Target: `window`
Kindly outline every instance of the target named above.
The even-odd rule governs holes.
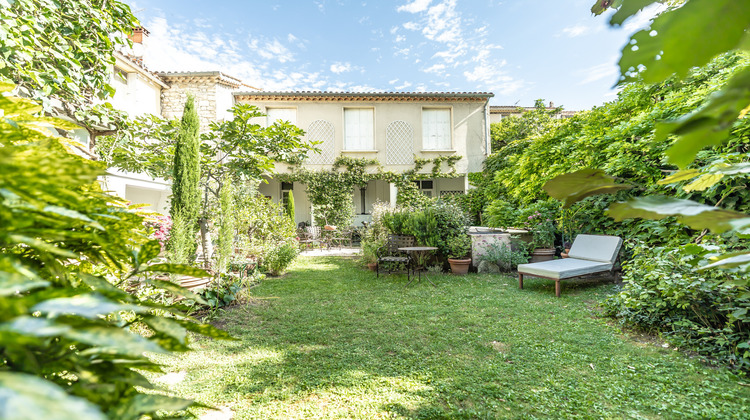
[[[286,121],[292,124],[296,125],[296,108],[266,108],[267,120],[267,126],[271,126],[274,122],[279,121]]]
[[[434,186],[432,180],[416,180],[414,182],[419,190],[425,195],[428,197],[433,197]]]
[[[452,148],[451,129],[451,109],[423,109],[422,114],[423,150],[449,150]]]
[[[344,108],[345,131],[344,150],[372,150],[374,147],[374,110],[366,108]]]
[[[281,203],[280,203],[285,209],[287,206],[289,201],[289,197],[293,192],[293,183],[286,182],[282,182],[281,185]]]

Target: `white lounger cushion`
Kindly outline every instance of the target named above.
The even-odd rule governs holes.
[[[594,261],[570,258],[527,264],[520,264],[517,269],[518,273],[539,276],[554,279],[562,279],[580,276],[599,272],[608,271],[612,268],[613,264]]]
[[[614,264],[620,248],[622,244],[622,238],[615,236],[580,234],[576,236],[569,253],[569,257],[573,258]]]

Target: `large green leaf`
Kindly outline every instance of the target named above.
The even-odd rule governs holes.
[[[645,83],[658,83],[675,74],[681,77],[686,75],[690,69],[707,64],[712,58],[721,53],[738,48],[750,21],[750,9],[744,2],[735,0],[688,0],[682,7],[663,13],[654,20],[650,28],[638,32],[631,37],[630,44],[623,49],[620,64],[622,74],[631,76],[640,75]]]
[[[174,274],[179,274],[198,277],[207,277],[211,275],[209,273],[202,269],[185,264],[175,264],[163,263],[161,264],[155,264],[145,267],[142,271],[160,272],[164,272]]]
[[[615,184],[615,178],[608,175],[601,170],[595,169],[585,169],[570,173],[560,175],[548,181],[543,188],[550,196],[559,200],[563,201],[563,207],[568,208],[575,203],[587,197],[598,194],[609,193],[613,193],[621,190],[633,188],[631,186],[622,184]]]
[[[91,327],[89,328],[79,328],[73,329],[65,334],[67,338],[87,344],[94,347],[93,349],[88,349],[81,352],[81,355],[97,354],[101,353],[116,354],[134,357],[142,357],[144,352],[165,353],[167,352],[157,344],[140,336],[118,328],[98,327]]]
[[[105,420],[106,418],[95,405],[83,399],[69,395],[57,385],[34,376],[20,373],[0,372],[0,418],[8,420],[50,419],[63,420],[78,420],[82,419],[99,420]]]
[[[625,20],[634,15],[649,5],[656,3],[663,3],[665,0],[627,0],[622,2],[622,4],[612,16],[610,19],[610,25],[615,26],[621,25]],[[605,10],[604,8],[600,8],[600,13],[593,12],[599,14]],[[601,7],[600,3],[597,4]],[[612,7],[618,7],[613,5]]]
[[[750,252],[741,252],[739,253],[729,254],[718,257],[715,262],[700,268],[702,270],[714,268],[721,268],[725,269],[738,268],[744,272],[750,271]]]
[[[49,286],[49,282],[38,278],[34,279],[34,278],[31,279],[16,272],[12,272],[0,271],[0,297],[10,296],[14,294],[39,288]]]
[[[227,332],[219,329],[209,324],[198,323],[185,320],[174,320],[188,330],[202,335],[208,337],[217,339],[230,340],[238,340]]]
[[[632,218],[640,218],[658,220],[672,216],[677,217],[679,221],[695,229],[708,229],[715,233],[722,233],[730,230],[734,230],[742,234],[750,234],[750,227],[739,228],[731,223],[748,218],[748,216],[742,213],[727,210],[699,203],[689,200],[679,199],[663,196],[635,197],[626,202],[612,203],[606,213],[617,221]]]
[[[723,88],[711,94],[704,105],[693,112],[672,121],[657,124],[655,138],[658,142],[666,139],[669,134],[677,134],[679,137],[666,153],[670,162],[683,169],[692,162],[697,152],[708,146],[719,144],[728,137],[730,127],[750,104],[750,67],[736,72]]]
[[[181,286],[176,284],[169,281],[162,280],[156,279],[147,279],[146,282],[155,286],[163,289],[175,294],[179,296],[184,296],[185,298],[192,299],[199,303],[205,305],[209,304],[199,295]]]
[[[173,338],[182,344],[187,345],[187,331],[177,322],[171,319],[160,317],[150,316],[145,318],[144,317],[144,322],[156,331],[167,335]]]
[[[155,258],[160,254],[161,250],[161,245],[158,240],[152,240],[142,245],[137,255],[136,267],[146,263]]]
[[[71,330],[70,325],[61,324],[57,324],[48,319],[29,316],[21,316],[10,321],[0,324],[0,331],[5,331],[20,334],[29,335],[37,337],[45,337],[60,336]]]
[[[51,317],[56,317],[62,315],[76,315],[91,319],[95,319],[115,312],[124,311],[144,312],[149,309],[143,306],[128,304],[123,304],[111,301],[100,295],[94,294],[87,294],[78,296],[46,300],[36,305],[32,309],[35,311],[39,311]]]

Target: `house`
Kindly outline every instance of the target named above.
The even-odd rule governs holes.
[[[116,52],[111,84],[115,89],[115,94],[110,101],[114,108],[126,112],[132,118],[148,114],[161,115],[161,93],[170,87],[157,76],[147,70],[138,57],[121,52]],[[103,188],[135,204],[144,204],[143,209],[168,215],[169,197],[171,190],[171,185],[169,181],[144,174],[123,171],[109,167],[106,175],[102,180]]]
[[[267,115],[264,121],[255,121],[261,124],[271,124],[278,119],[288,121],[305,130],[307,140],[317,142],[321,152],[311,154],[302,166],[312,170],[329,170],[338,156],[377,159],[384,170],[399,173],[414,169],[414,158],[435,158],[439,156],[456,156],[458,160],[455,165],[458,177],[429,179],[416,181],[424,194],[435,197],[448,194],[465,193],[469,187],[467,173],[482,171],[483,160],[490,154],[489,119],[489,101],[493,93],[473,92],[294,92],[241,91],[233,93],[234,102],[254,105]],[[397,187],[392,183],[380,180],[371,180],[365,188],[355,188],[352,194],[356,214],[355,223],[368,220],[373,202],[380,201],[396,204]],[[289,194],[293,194],[296,207],[295,222],[312,222],[312,209],[303,185],[278,181],[269,176],[266,184],[261,185],[260,192],[275,201],[284,201]],[[287,165],[279,164],[276,169],[278,174],[291,171]],[[424,167],[421,172],[429,173],[431,168]]]

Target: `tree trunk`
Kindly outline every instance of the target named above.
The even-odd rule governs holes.
[[[208,219],[202,216],[199,220],[200,231],[201,237],[201,247],[203,255],[203,264],[206,269],[210,268],[211,263],[211,259],[213,255],[213,247],[209,231]]]

